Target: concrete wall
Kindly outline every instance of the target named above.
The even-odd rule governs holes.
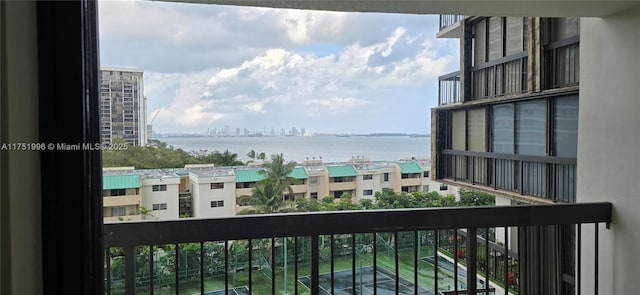
[[[578,144],[578,171],[577,202],[609,201],[613,203],[613,221],[609,230],[601,226],[599,232],[599,294],[637,294],[637,270],[640,263],[640,255],[636,255],[640,245],[640,183],[640,7],[602,19],[581,19],[580,104]],[[594,228],[590,225],[583,226],[582,255],[582,294],[593,294],[593,269],[594,265],[593,246]]]
[[[194,217],[224,217],[235,216],[236,211],[235,188],[235,176],[215,177],[197,177],[192,174],[190,178],[193,189],[192,193],[193,199],[193,211]],[[216,182],[217,183],[224,182],[224,188],[220,189],[211,189],[211,183]],[[211,201],[224,201],[224,207],[211,207]]]
[[[167,210],[152,210],[152,216],[145,217],[148,219],[175,219],[179,218],[179,194],[180,178],[176,178],[150,179],[142,180],[141,185],[142,206],[151,210],[153,209],[153,204],[167,203]],[[167,191],[152,191],[152,185],[167,185]]]

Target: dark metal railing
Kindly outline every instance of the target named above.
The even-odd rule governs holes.
[[[576,185],[577,175],[575,158],[569,158],[542,156],[536,156],[450,150],[442,150],[441,171],[441,177],[469,183],[475,185],[480,185],[494,188],[547,199],[557,201],[571,203],[576,201]]]
[[[528,293],[552,284],[539,278],[536,274],[555,273],[557,257],[534,257],[526,251],[528,243],[557,247],[562,245],[554,229],[563,226],[580,229],[580,224],[611,222],[611,203],[583,203],[579,204],[535,205],[500,207],[469,207],[355,211],[279,214],[209,219],[197,219],[111,223],[104,225],[105,265],[105,294],[273,294],[289,292],[295,294],[332,294],[337,291],[355,294],[374,294],[378,292],[425,294],[486,294],[500,288],[511,293]],[[518,238],[518,248],[511,247],[513,238]],[[581,238],[572,237],[580,249]],[[539,263],[523,263],[526,261],[543,261]],[[568,276],[580,278],[579,273]],[[549,235],[539,234],[549,230]]]
[[[438,104],[439,106],[451,104],[461,102],[460,87],[460,75],[459,70],[451,73],[439,76],[438,81]]]
[[[442,29],[452,25],[462,20],[466,16],[462,15],[443,15],[441,14],[439,18],[439,29],[442,30]]]
[[[579,81],[579,35],[566,39],[550,43],[545,46],[544,56],[545,76],[545,83],[547,89],[564,87],[578,85]]]
[[[527,52],[522,52],[495,60],[473,67],[471,71],[471,99],[475,99],[488,97],[492,97],[509,94],[521,93],[527,90]]]

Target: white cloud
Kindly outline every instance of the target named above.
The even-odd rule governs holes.
[[[279,124],[303,126],[290,120],[302,120],[313,131],[312,123],[307,123],[310,115],[332,118],[347,110],[375,117],[394,107],[403,96],[411,96],[419,105],[406,106],[412,109],[426,109],[433,105],[437,77],[455,66],[457,59],[449,42],[434,41],[438,18],[413,15],[385,15],[275,9],[138,1],[100,1],[101,64],[108,66],[131,66],[145,69],[145,93],[148,98],[150,115],[160,109],[153,128],[161,132],[192,132],[223,125],[243,124],[239,128]],[[366,120],[354,118],[354,124],[360,124]],[[328,119],[315,125],[327,125]],[[420,103],[416,97],[423,97]]]

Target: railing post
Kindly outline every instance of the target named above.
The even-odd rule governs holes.
[[[311,238],[311,291],[310,289],[312,295],[319,295],[319,244],[318,246],[319,240],[318,235],[312,235]]]
[[[135,292],[135,250],[134,246],[124,246],[125,258],[125,295],[133,295]]]
[[[467,231],[467,290],[466,294],[477,294],[477,228],[468,228]]]

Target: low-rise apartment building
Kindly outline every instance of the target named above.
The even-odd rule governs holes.
[[[211,165],[188,165],[184,168],[176,169],[141,169],[137,170],[133,167],[113,168],[104,168],[104,174],[105,222],[112,222],[122,220],[141,220],[176,219],[182,217],[227,217],[249,212],[254,208],[237,200],[241,197],[252,195],[254,185],[265,178],[261,168],[253,167],[215,167]],[[441,194],[453,194],[457,196],[458,191],[456,187],[433,181],[430,177],[430,164],[428,160],[409,159],[398,161],[370,161],[365,158],[343,163],[306,162],[295,167],[289,175],[293,180],[290,193],[285,193],[285,200],[294,201],[301,198],[318,199],[328,196],[338,199],[345,193],[349,193],[354,203],[364,199],[373,199],[376,192],[387,190],[398,192],[428,192],[435,191]],[[111,195],[120,197],[115,199]]]

